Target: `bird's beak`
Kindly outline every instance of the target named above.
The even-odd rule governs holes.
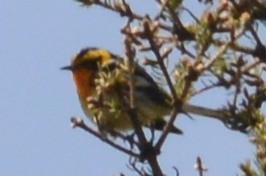
[[[60,69],[62,70],[68,70],[72,71],[73,69],[74,68],[70,65],[71,66],[65,66]]]

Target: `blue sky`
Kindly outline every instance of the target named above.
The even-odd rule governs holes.
[[[0,29],[0,66],[0,83],[0,175],[10,176],[23,175],[32,176],[36,175],[41,176],[63,175],[68,176],[76,175],[80,176],[95,175],[117,175],[122,172],[127,174],[134,175],[125,167],[129,158],[81,130],[71,128],[69,120],[71,116],[83,117],[71,78],[70,73],[58,70],[63,66],[69,64],[71,57],[80,49],[87,46],[96,46],[106,48],[119,54],[123,53],[123,42],[119,29],[125,21],[112,12],[106,12],[99,8],[83,8],[77,2],[70,0],[65,1],[61,0],[54,1],[50,0],[36,1],[21,0],[16,2],[5,0],[1,0]],[[209,169],[206,175],[214,175],[218,176],[229,175],[234,175],[239,172],[238,166],[240,162],[253,157],[253,148],[245,135],[228,130],[219,122],[203,118],[195,118],[196,120],[180,117],[177,122],[179,127],[185,131],[185,136],[177,136],[171,135],[163,148],[159,159],[161,164],[168,175],[174,175],[173,165],[177,167],[181,175],[198,175],[193,166],[197,156],[201,156],[205,164]],[[210,93],[209,97],[193,101],[206,105],[218,104],[217,99],[212,98],[214,94]],[[147,0],[135,5],[137,10],[150,10]],[[223,99],[222,95],[216,97]],[[146,7],[141,3],[147,3]],[[188,4],[194,1],[187,1]]]

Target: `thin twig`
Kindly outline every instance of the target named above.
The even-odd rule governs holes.
[[[97,138],[108,144],[118,150],[128,155],[136,158],[140,158],[140,155],[129,150],[117,144],[110,140],[105,136],[100,133],[95,131],[91,128],[86,125],[83,120],[78,118],[72,117],[71,120],[73,127],[78,127],[82,129],[91,134]]]
[[[155,145],[156,150],[160,150],[166,139],[174,122],[178,113],[179,111],[180,113],[181,105],[180,107],[180,108],[179,108],[175,106],[173,109],[173,110],[170,116],[170,119],[167,123],[165,128],[162,134]]]
[[[199,176],[204,176],[204,172],[208,171],[206,170],[208,169],[204,168],[201,158],[198,156],[196,162],[196,169],[198,170],[199,174]]]
[[[131,39],[127,38],[125,40],[126,53],[129,63],[128,70],[129,68],[129,78],[130,96],[130,110],[129,115],[137,136],[140,142],[140,147],[146,146],[147,142],[147,140],[144,133],[141,125],[138,119],[138,116],[136,112],[135,105],[135,89],[134,70],[134,53],[132,50],[131,45],[129,40]],[[140,150],[142,150],[141,148]]]
[[[149,163],[153,173],[159,176],[163,176],[162,170],[161,169],[157,160],[157,151],[153,150],[156,149],[150,144],[152,143],[148,142],[146,138],[141,125],[137,117],[135,106],[134,97],[135,90],[134,69],[134,52],[131,47],[130,41],[126,40],[128,39],[126,37],[125,43],[126,49],[126,53],[129,60],[130,77],[129,81],[130,87],[130,92],[131,98],[130,103],[131,103],[130,107],[132,110],[130,114],[129,115],[131,119],[134,128],[136,132],[138,138],[140,142],[140,144],[139,148],[141,152],[141,159],[146,159]]]

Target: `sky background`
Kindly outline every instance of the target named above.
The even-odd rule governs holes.
[[[96,46],[108,49],[123,56],[123,40],[119,30],[126,21],[116,14],[99,8],[85,8],[73,0],[56,0],[34,1],[22,0],[16,1],[2,0],[0,10],[0,91],[0,175],[11,176],[45,176],[62,175],[67,176],[110,175],[117,175],[122,172],[129,175],[135,175],[126,166],[128,157],[81,130],[70,128],[70,116],[85,117],[80,107],[72,81],[70,72],[61,71],[60,67],[68,65],[72,56],[82,48],[89,46]],[[201,156],[204,163],[208,168],[207,176],[216,175],[216,176],[235,175],[241,172],[238,168],[239,163],[251,158],[252,160],[254,150],[247,137],[241,133],[228,130],[219,122],[203,118],[197,118],[191,120],[182,116],[178,120],[178,126],[185,132],[183,136],[171,135],[162,149],[162,153],[159,158],[161,164],[167,175],[174,175],[173,166],[178,167],[181,176],[197,176],[198,174],[193,168],[197,156]],[[195,99],[194,103],[214,107],[219,105],[219,100],[224,99],[224,95],[217,95],[212,92],[203,99]],[[153,12],[157,8],[150,5],[148,0],[134,2],[134,9],[141,12],[146,11]],[[189,0],[185,3],[195,12],[201,8],[193,6],[194,0]]]

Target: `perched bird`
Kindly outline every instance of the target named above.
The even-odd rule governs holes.
[[[106,50],[97,48],[87,48],[80,51],[73,59],[70,65],[62,68],[64,70],[69,70],[72,72],[74,81],[81,105],[85,115],[98,125],[99,129],[106,132],[111,131],[125,131],[133,128],[129,113],[130,101],[130,93],[129,80],[130,72],[124,59]],[[147,126],[157,130],[163,130],[166,122],[164,117],[170,114],[172,110],[171,99],[169,95],[160,87],[156,83],[150,75],[141,66],[136,63],[134,66],[133,76],[135,84],[135,89],[134,96],[137,115],[138,120],[142,126]],[[210,112],[205,112],[205,109],[197,106],[189,105],[185,105],[181,108],[185,112],[189,112],[209,116],[216,116],[217,112],[213,110]],[[170,132],[178,134],[182,134],[181,130],[173,126],[171,127]]]

